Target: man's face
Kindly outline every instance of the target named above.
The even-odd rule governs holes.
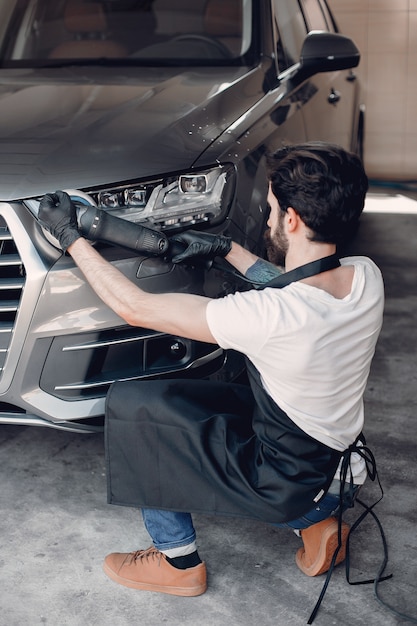
[[[270,209],[270,214],[267,222],[268,228],[264,235],[266,249],[268,260],[276,265],[281,266],[285,266],[285,259],[289,245],[284,226],[285,214],[280,208],[277,200],[272,191],[271,186],[270,185],[267,199]]]

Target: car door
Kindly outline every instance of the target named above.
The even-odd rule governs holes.
[[[297,100],[302,112],[306,140],[319,140],[337,143],[348,149],[353,148],[352,122],[358,114],[359,110],[356,80],[355,74],[350,70],[319,73],[314,75],[297,87]],[[279,46],[277,53],[280,72],[284,74],[290,73],[299,61],[303,43],[308,33],[314,30],[321,31],[336,32],[335,23],[324,0],[274,0],[273,5],[277,23],[279,27]]]
[[[355,139],[352,135],[352,129],[357,127],[356,119],[359,114],[358,91],[358,83],[354,70],[339,71],[320,73],[311,78],[311,83],[317,91],[315,97],[310,100],[309,105],[303,109],[303,113],[306,127],[306,135],[309,140],[327,140],[343,146],[347,149],[355,149]],[[335,25],[325,0],[299,0],[304,13],[308,30],[324,30],[335,32]]]

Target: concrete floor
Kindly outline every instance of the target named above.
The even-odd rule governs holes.
[[[146,548],[150,542],[136,510],[107,506],[102,434],[82,435],[34,427],[0,426],[0,438],[2,486],[0,492],[0,587],[1,591],[0,626],[88,626],[170,625],[175,626],[297,626],[306,623],[320,592],[324,577],[307,578],[295,566],[294,555],[301,542],[292,532],[249,521],[195,516],[200,555],[206,560],[209,574],[209,590],[199,598],[182,598],[128,589],[111,582],[102,571],[102,559],[109,552]],[[386,315],[366,394],[367,438],[376,456],[385,496],[375,510],[384,527],[389,548],[388,572],[394,577],[379,586],[381,598],[403,613],[417,616],[417,496],[416,432],[417,400],[417,212],[417,204],[401,197],[382,198],[380,188],[376,196],[370,195],[369,210],[365,215],[353,251],[368,253],[382,268],[386,285]],[[349,586],[343,566],[336,569],[315,622],[316,626],[345,625],[390,626],[407,622],[383,608],[374,596],[372,585]],[[374,522],[366,520],[351,537],[351,580],[374,577],[382,558],[382,544]],[[372,503],[379,493],[370,481],[362,492],[362,499]],[[362,509],[358,505],[346,518],[354,521]]]

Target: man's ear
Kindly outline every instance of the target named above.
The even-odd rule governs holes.
[[[299,215],[295,209],[291,207],[288,207],[286,211],[287,221],[287,227],[289,232],[293,232],[300,224],[301,219]]]

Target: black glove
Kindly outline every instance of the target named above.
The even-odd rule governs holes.
[[[224,257],[230,252],[232,245],[232,238],[220,235],[215,235],[210,233],[190,230],[172,237],[169,241],[173,242],[174,254],[172,258],[172,263],[179,263],[185,260],[197,257],[204,257],[212,260],[217,256]],[[182,245],[185,249],[181,252],[177,252],[178,244]]]
[[[76,208],[67,193],[58,190],[54,193],[49,193],[44,196],[40,203],[38,217],[40,224],[45,228],[58,240],[61,247],[64,251],[82,235],[78,232],[77,215]]]

